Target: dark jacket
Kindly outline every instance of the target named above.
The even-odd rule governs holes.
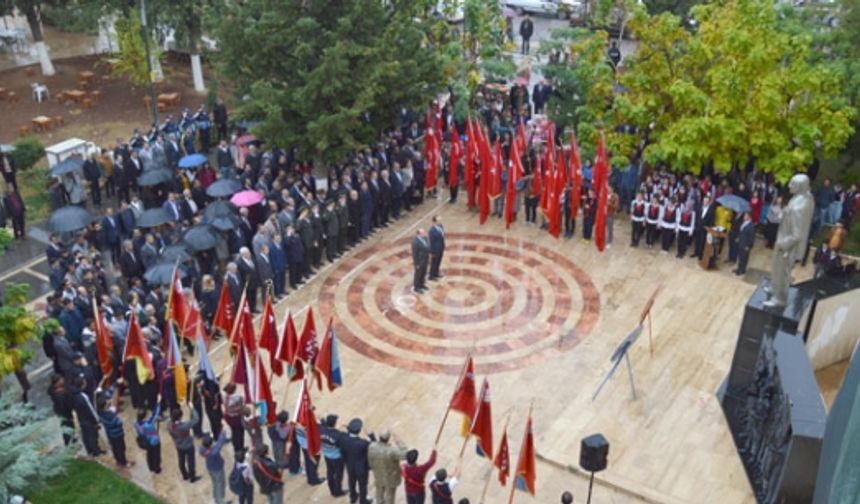
[[[430,253],[434,255],[439,255],[443,253],[445,248],[445,242],[444,229],[442,226],[432,225],[429,231]]]
[[[412,249],[413,263],[416,268],[426,264],[428,260],[430,249],[426,239],[422,237],[416,236],[412,242]]]
[[[346,466],[348,473],[352,475],[362,475],[368,473],[369,467],[367,457],[369,441],[353,435],[340,436],[336,439],[337,447],[341,450]]]

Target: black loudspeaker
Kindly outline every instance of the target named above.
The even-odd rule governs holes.
[[[582,439],[579,465],[586,471],[591,472],[598,472],[607,468],[607,459],[609,447],[609,443],[603,435],[598,433]]]

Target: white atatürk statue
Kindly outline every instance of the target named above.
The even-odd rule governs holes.
[[[782,221],[779,227],[774,253],[772,269],[770,278],[771,282],[770,298],[763,304],[768,307],[780,307],[785,305],[787,301],[792,269],[796,261],[801,261],[808,245],[809,233],[815,207],[814,199],[810,192],[810,181],[807,175],[803,174],[794,175],[789,184],[789,189],[793,196],[785,208]]]

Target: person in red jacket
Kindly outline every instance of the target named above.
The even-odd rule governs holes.
[[[429,459],[423,464],[417,466],[417,461],[419,452],[413,449],[406,452],[406,459],[407,463],[401,466],[401,471],[405,484],[405,489],[407,504],[424,504],[425,500],[425,477],[428,471],[432,468],[436,461],[437,450],[434,448]]]

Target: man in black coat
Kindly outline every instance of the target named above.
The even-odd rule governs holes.
[[[366,181],[361,183],[361,189],[359,194],[360,210],[360,214],[359,239],[363,239],[369,236],[373,220],[374,204],[374,198],[367,182]]]
[[[351,503],[369,504],[371,502],[367,497],[367,488],[369,473],[369,467],[367,457],[370,441],[359,437],[363,425],[360,419],[356,418],[350,421],[347,428],[348,434],[337,438],[336,445],[341,451],[347,471],[349,496]]]
[[[131,239],[135,228],[136,228],[136,220],[134,212],[126,200],[120,204],[119,221],[122,235],[124,239]]]
[[[257,290],[260,286],[260,282],[255,262],[252,257],[250,249],[246,247],[241,247],[237,265],[242,284],[246,286],[246,297],[249,308],[252,312],[256,313]]]
[[[302,276],[304,272],[304,265],[303,263],[305,255],[304,248],[301,238],[296,234],[294,226],[288,226],[286,229],[286,237],[285,248],[287,256],[287,261],[289,273],[289,280],[291,288],[296,289],[302,281]]]
[[[114,214],[113,207],[108,207],[101,223],[101,240],[104,247],[110,250],[113,260],[117,259],[120,247],[120,239],[121,231],[119,221]]]
[[[322,444],[322,452],[326,462],[326,479],[331,497],[338,497],[346,495],[346,491],[343,489],[344,461],[342,453],[338,447],[338,441],[347,434],[336,429],[337,418],[338,419],[337,415],[330,414],[320,421],[320,436]]]
[[[213,109],[213,118],[215,123],[219,141],[226,140],[228,137],[228,113],[225,105],[221,99],[218,99],[214,108]]]
[[[522,46],[521,53],[525,55],[530,53],[530,39],[533,34],[534,30],[534,26],[533,22],[528,14],[526,14],[520,25],[519,34],[522,39]]]
[[[395,162],[392,168],[392,172],[390,177],[391,185],[391,214],[394,219],[399,219],[403,196],[405,189],[403,183],[403,179],[399,162]]]
[[[15,239],[23,239],[25,236],[25,221],[26,207],[23,200],[15,187],[11,189],[5,197],[3,203],[8,217],[12,220],[14,236]]]
[[[79,377],[74,385],[77,391],[72,394],[72,407],[77,417],[82,433],[82,441],[88,455],[95,457],[100,455],[105,452],[99,446],[98,436],[99,420],[92,399],[84,392],[88,387],[85,378]]]
[[[127,239],[123,244],[123,251],[120,255],[119,261],[120,269],[125,280],[130,283],[132,279],[141,277],[144,273],[142,261],[137,255],[134,250],[133,243]]]
[[[321,265],[322,252],[323,248],[324,230],[322,217],[320,211],[319,203],[314,202],[311,206],[311,212],[309,216],[313,239],[313,246],[311,256],[314,268],[319,268]]]
[[[361,221],[361,206],[359,194],[357,190],[350,190],[349,197],[347,204],[348,212],[348,241],[350,246],[354,246],[359,240]]]
[[[263,302],[271,294],[273,294],[274,284],[274,268],[273,268],[270,256],[269,245],[263,244],[260,249],[260,253],[257,254],[256,261],[257,270],[263,294]]]
[[[745,274],[751,250],[754,244],[755,238],[755,227],[752,221],[751,213],[746,212],[743,217],[743,221],[738,232],[738,267],[733,271],[736,275],[740,276]]]
[[[303,268],[303,277],[310,277],[312,270],[314,239],[313,227],[309,218],[309,211],[306,207],[299,211],[299,217],[296,223],[296,232],[301,239],[303,254],[303,258],[302,262]]]
[[[95,158],[95,154],[94,154],[84,162],[82,169],[85,180],[88,182],[93,203],[97,207],[101,207],[101,194],[99,182],[101,176],[99,168]]]
[[[429,244],[431,257],[430,262],[429,278],[431,281],[441,278],[440,269],[441,262],[445,249],[445,232],[439,216],[433,216],[433,223],[429,231]]]
[[[340,228],[338,216],[335,206],[334,200],[329,200],[326,204],[326,209],[323,215],[323,222],[325,237],[326,257],[329,262],[333,262],[338,256],[338,243]]]
[[[412,253],[414,270],[413,283],[413,292],[419,294],[424,292],[427,288],[425,282],[428,266],[430,250],[426,231],[422,228],[420,228],[412,242]]]
[[[695,245],[693,256],[701,259],[703,254],[707,231],[706,232],[705,227],[713,227],[715,222],[715,206],[712,202],[710,196],[705,196],[702,201],[702,205],[697,208],[696,217],[694,221],[695,225],[694,235]]]
[[[342,254],[347,250],[348,244],[349,222],[349,209],[347,203],[347,198],[346,194],[339,194],[337,204],[335,211],[338,222],[338,231],[337,250],[338,254]]]

